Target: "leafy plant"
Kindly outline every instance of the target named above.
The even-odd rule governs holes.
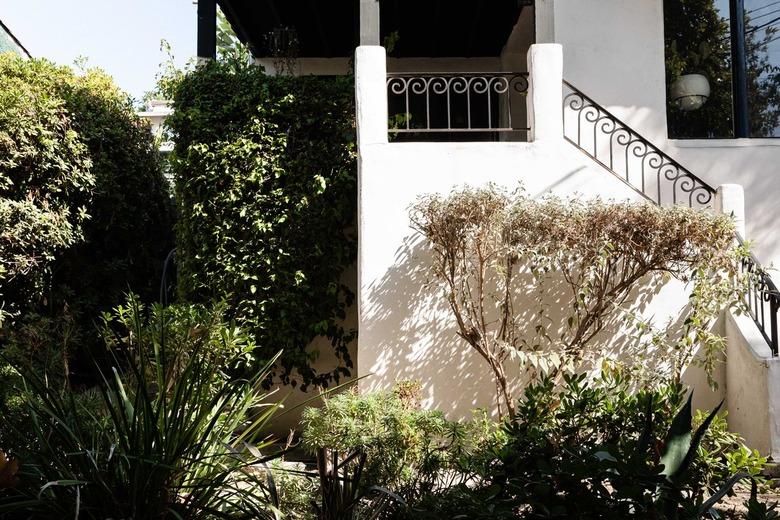
[[[361,458],[361,477],[366,486],[381,486],[403,497],[404,502],[411,505],[426,494],[439,487],[449,487],[458,482],[468,481],[481,470],[490,448],[500,443],[502,436],[498,426],[489,420],[484,412],[478,413],[472,421],[461,423],[446,420],[442,411],[423,410],[419,403],[419,383],[402,382],[389,392],[375,392],[361,395],[352,390],[327,398],[322,407],[305,409],[301,421],[303,447],[312,454],[320,457],[321,449],[349,455],[359,453]]]
[[[698,448],[696,458],[690,470],[695,474],[692,478],[704,484],[708,492],[712,493],[716,484],[725,481],[732,475],[739,473],[747,474],[754,482],[764,482],[761,474],[767,463],[767,458],[762,456],[757,450],[749,448],[739,434],[728,429],[727,418],[728,413],[724,411],[712,418],[707,433]],[[693,418],[693,425],[701,425],[706,418],[706,414],[698,409]]]
[[[747,512],[745,516],[744,515],[745,520],[775,520],[780,519],[780,514],[777,510],[778,506],[777,502],[770,504],[763,503],[758,500],[757,484],[754,479],[751,483],[751,492],[749,500],[746,502]]]
[[[528,198],[521,190],[509,193],[492,185],[484,188],[461,188],[446,196],[426,195],[410,208],[413,227],[427,239],[433,253],[432,272],[443,286],[460,337],[486,361],[494,377],[498,413],[514,416],[516,408],[506,364],[519,362],[531,380],[540,375],[581,371],[601,364],[608,351],[593,340],[613,320],[631,317],[631,300],[637,289],[675,277],[694,285],[682,333],[669,345],[660,340],[642,347],[636,357],[642,365],[641,351],[650,346],[675,368],[670,376],[678,379],[683,367],[693,360],[697,347],[702,347],[704,367],[710,372],[718,353],[725,347],[724,340],[710,331],[722,307],[740,304],[737,260],[743,252],[733,245],[733,224],[729,218],[683,207],[663,208],[652,205],[593,201]],[[562,301],[563,325],[557,328],[549,315],[550,302],[544,296],[554,289],[565,294],[552,293],[556,301]],[[531,301],[531,329],[521,316]]]
[[[366,487],[361,479],[366,461],[366,453],[357,451],[344,456],[333,450],[319,449],[317,453],[317,469],[320,485],[320,502],[312,504],[317,520],[379,520],[386,512],[405,505],[402,498],[384,488],[376,486]]]
[[[283,353],[272,374],[284,383],[325,386],[349,375],[352,362],[348,347],[357,333],[342,324],[355,295],[340,278],[356,257],[356,238],[352,227],[356,213],[356,177],[353,88],[350,78],[269,77],[258,67],[238,63],[214,62],[197,68],[167,86],[175,111],[168,121],[176,144],[172,164],[180,216],[177,241],[177,264],[180,295],[187,301],[204,303],[213,300],[226,300],[228,314],[255,337],[261,360],[282,349]],[[315,336],[327,336],[340,365],[318,373],[312,366],[319,354],[308,347]]]
[[[697,470],[697,465],[708,463],[697,458],[700,446],[716,441],[717,432],[708,429],[716,417],[717,409],[705,416],[693,432],[690,397],[681,407],[682,389],[677,385],[631,391],[629,380],[619,373],[611,373],[589,383],[584,376],[564,376],[564,387],[556,389],[549,378],[529,386],[518,405],[517,414],[506,426],[508,441],[494,449],[494,460],[479,477],[468,485],[459,485],[434,491],[414,506],[407,517],[416,519],[463,518],[568,518],[593,519],[654,518],[662,519],[708,517],[712,508],[738,480],[750,477],[747,473],[728,474],[704,480],[710,473]]]
[[[131,302],[124,323],[132,323],[131,333],[120,345],[113,362],[100,368],[103,379],[100,388],[102,411],[84,409],[72,395],[51,387],[43,377],[22,364],[18,367],[32,398],[28,401],[30,421],[28,430],[37,440],[36,447],[20,454],[23,461],[19,485],[0,494],[0,514],[23,513],[31,517],[128,518],[278,518],[264,476],[254,468],[267,459],[252,456],[245,443],[253,442],[259,450],[266,446],[262,433],[277,405],[260,403],[268,396],[258,389],[274,358],[255,376],[214,387],[225,365],[223,358],[209,354],[211,335],[192,330],[195,338],[188,343],[189,355],[180,358],[181,349],[167,343],[171,338],[162,319],[157,329],[145,322],[141,306]]]
[[[62,318],[70,323],[73,336],[79,336],[78,347],[84,350],[99,346],[99,337],[93,318],[121,303],[129,287],[146,299],[155,296],[162,262],[172,246],[172,216],[168,183],[163,176],[158,153],[148,127],[136,115],[129,96],[118,89],[109,76],[97,69],[75,71],[41,59],[28,60],[8,54],[0,56],[0,247],[0,325],[7,331],[22,314],[37,313],[42,320]],[[89,377],[77,363],[65,364],[68,377]],[[28,316],[23,326],[32,323]]]

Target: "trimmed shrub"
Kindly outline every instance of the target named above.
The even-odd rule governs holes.
[[[734,225],[731,218],[681,206],[659,207],[655,205],[548,197],[535,200],[520,189],[510,192],[492,185],[481,188],[458,188],[448,196],[424,195],[410,209],[412,225],[427,241],[432,255],[431,272],[446,291],[459,336],[488,363],[494,375],[498,413],[514,416],[515,400],[505,367],[519,362],[524,377],[532,381],[542,376],[595,370],[615,353],[596,339],[611,323],[620,322],[634,326],[640,333],[632,338],[640,348],[619,353],[641,371],[650,356],[664,360],[669,368],[660,373],[656,366],[648,376],[649,380],[661,376],[679,382],[683,368],[696,361],[710,376],[726,341],[711,328],[723,308],[741,309],[743,283],[738,267],[747,251],[734,245]],[[660,285],[672,277],[692,285],[680,332],[657,326],[631,309],[638,288]],[[552,319],[547,297],[561,299],[562,323]],[[530,310],[525,302],[535,302]],[[562,289],[564,297],[554,294]]]
[[[258,67],[232,62],[213,62],[189,72],[171,87],[175,113],[168,121],[176,144],[173,161],[179,217],[177,239],[177,267],[180,295],[190,301],[226,300],[230,315],[255,335],[261,359],[284,350],[274,375],[283,382],[306,388],[309,384],[326,385],[347,375],[352,364],[347,347],[356,335],[341,324],[355,296],[341,281],[342,274],[356,259],[356,235],[348,229],[354,224],[356,209],[356,174],[353,91],[350,78],[269,77]],[[312,366],[317,354],[306,348],[317,335],[328,337],[341,365],[329,372],[317,372]]]
[[[25,60],[9,54],[0,55],[0,232],[0,296],[5,313],[16,317],[25,310],[55,315],[67,313],[74,317],[76,328],[88,344],[98,341],[93,319],[123,301],[129,288],[146,300],[156,295],[162,262],[172,246],[172,210],[167,182],[163,175],[158,152],[147,126],[136,116],[130,98],[118,89],[107,74],[93,68],[77,75],[71,68],[57,66],[45,60]]]
[[[45,76],[65,76],[65,70],[44,61],[32,60],[27,62],[10,54],[0,55],[0,324],[19,315],[20,311],[41,298],[47,285],[55,260],[61,252],[83,239],[83,228],[95,183],[88,150],[83,140],[73,127],[73,121],[64,100],[41,81]]]

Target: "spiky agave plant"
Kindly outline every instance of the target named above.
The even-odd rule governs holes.
[[[260,386],[275,358],[254,376],[214,388],[215,375],[223,368],[219,359],[208,355],[209,341],[195,344],[184,361],[168,354],[177,350],[166,347],[165,320],[156,328],[145,326],[138,303],[131,304],[134,329],[130,335],[133,349],[117,354],[108,368],[101,370],[102,412],[82,408],[74,395],[49,386],[45,378],[23,367],[18,367],[29,390],[30,435],[35,436],[37,448],[24,455],[20,485],[0,497],[0,516],[9,512],[32,518],[76,517],[81,519],[130,518],[135,519],[280,518],[263,473],[254,468],[269,458],[253,456],[247,447],[249,443],[262,450],[269,442],[260,438],[278,405],[261,405],[268,396]]]
[[[713,509],[739,481],[751,477],[746,473],[739,472],[727,479],[714,494],[705,500],[701,496],[692,502],[682,499],[683,490],[687,487],[690,470],[696,459],[699,446],[714,418],[722,406],[723,401],[712,411],[694,432],[692,428],[692,391],[686,403],[678,412],[672,422],[664,443],[664,449],[659,460],[662,467],[660,474],[664,479],[657,492],[657,503],[668,519],[687,518],[703,518],[714,513]]]

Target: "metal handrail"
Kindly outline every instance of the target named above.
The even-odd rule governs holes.
[[[388,103],[391,116],[402,116],[400,125],[389,129],[390,133],[475,132],[508,132],[529,131],[527,124],[520,125],[513,121],[513,101],[519,96],[526,96],[529,87],[528,72],[399,72],[387,74]],[[461,111],[453,109],[456,102]]]
[[[780,309],[780,291],[753,253],[749,252],[747,256],[742,259],[741,270],[750,276],[748,291],[745,295],[745,302],[748,312],[769,346],[773,357],[777,357],[779,349],[778,326],[778,313]],[[737,233],[737,240],[740,245],[744,245],[743,239]]]
[[[571,91],[563,96],[564,120],[564,137],[597,162],[648,199],[660,205],[667,203],[676,204],[684,202],[691,207],[708,205],[713,201],[716,190],[665,153],[636,131],[565,80],[563,85]],[[567,112],[576,114],[576,128],[567,130]]]
[[[680,204],[679,193],[687,194],[687,206],[704,207],[715,200],[715,189],[672,158],[622,121],[564,79],[563,84],[570,92],[563,97],[563,122],[565,139],[644,197],[659,206],[665,203]],[[780,292],[765,269],[751,252],[743,259],[740,267],[743,274],[749,274],[749,287],[744,300],[747,310],[769,347],[773,356],[778,356],[778,314],[780,310]],[[576,129],[567,128],[567,108],[576,114]],[[587,139],[583,138],[583,126],[590,132]],[[745,243],[737,232],[736,239],[741,246]],[[664,182],[671,183],[671,193],[665,189]],[[623,154],[616,158],[616,148]]]

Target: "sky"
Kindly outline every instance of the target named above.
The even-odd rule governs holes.
[[[162,38],[170,44],[176,64],[182,67],[196,52],[196,17],[197,7],[192,0],[0,0],[0,19],[34,57],[45,57],[59,64],[72,65],[79,56],[87,57],[87,66],[100,67],[112,75],[118,85],[137,99],[154,87],[156,75],[162,62],[167,61],[167,55],[159,49]]]

